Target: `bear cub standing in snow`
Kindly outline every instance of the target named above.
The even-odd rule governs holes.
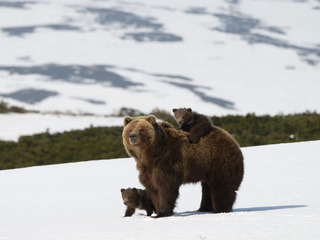
[[[174,116],[179,126],[179,129],[184,131],[189,132],[189,134],[188,138],[190,143],[198,143],[201,137],[203,137],[209,134],[214,128],[212,122],[204,115],[196,113],[198,112],[193,112],[191,108],[180,108],[178,109],[173,109]]]
[[[148,211],[147,212],[147,216],[151,216],[152,214],[155,210],[155,208],[151,200],[148,196],[145,190],[133,188],[129,188],[125,189],[121,189],[122,199],[123,197],[123,202],[127,207],[125,214],[125,218],[133,215],[135,211],[136,208],[144,210]]]

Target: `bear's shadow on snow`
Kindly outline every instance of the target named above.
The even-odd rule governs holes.
[[[234,209],[234,212],[249,212],[264,211],[279,210],[283,209],[287,209],[300,208],[307,207],[307,205],[283,205],[281,206],[274,206],[258,207],[246,208],[242,208]]]
[[[309,205],[284,205],[280,206],[269,206],[261,207],[243,208],[237,208],[233,210],[233,213],[242,212],[253,212],[268,211],[286,209],[290,209],[307,207]],[[198,215],[212,214],[211,212],[207,212],[191,211],[187,211],[185,212],[175,213],[174,216],[177,217],[185,217],[189,216]]]

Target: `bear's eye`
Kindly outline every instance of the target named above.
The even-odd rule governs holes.
[[[144,133],[144,129],[140,129],[139,131],[140,133]]]

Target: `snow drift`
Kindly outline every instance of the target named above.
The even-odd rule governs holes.
[[[130,158],[126,159],[103,160],[20,169],[0,171],[0,209],[1,215],[0,222],[1,228],[0,239],[11,240],[22,239],[26,240],[49,239],[84,239],[88,240],[111,239],[247,239],[316,239],[320,237],[319,225],[320,221],[320,196],[318,190],[320,186],[319,170],[320,141],[242,148],[245,158],[245,177],[238,194],[238,198],[233,213],[223,214],[200,213],[196,211],[200,203],[200,185],[186,185],[181,188],[177,207],[173,216],[168,218],[158,219],[147,217],[145,211],[138,211],[130,218],[123,218],[125,208],[121,198],[120,189],[124,187],[140,187],[134,160]]]

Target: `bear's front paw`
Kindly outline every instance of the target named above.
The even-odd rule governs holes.
[[[173,215],[173,213],[171,212],[169,213],[159,212],[155,218],[168,217]]]

